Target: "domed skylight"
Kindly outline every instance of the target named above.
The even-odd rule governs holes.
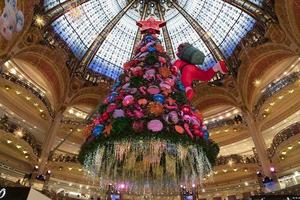
[[[54,30],[67,44],[76,57],[80,60],[84,59],[88,53],[93,56],[87,64],[90,69],[115,80],[122,72],[122,64],[130,59],[135,42],[138,35],[138,28],[135,23],[142,18],[142,15],[147,18],[152,14],[158,19],[162,17],[167,21],[167,29],[174,53],[179,43],[188,42],[193,44],[204,52],[206,56],[205,62],[202,67],[207,69],[214,65],[216,59],[211,51],[212,49],[203,39],[203,37],[210,37],[224,58],[228,58],[233,52],[240,40],[253,28],[256,21],[248,11],[258,9],[263,5],[263,0],[235,0],[236,3],[242,6],[237,6],[227,2],[227,0],[169,0],[135,1],[125,13],[118,20],[112,29],[108,29],[109,33],[101,35],[101,32],[106,29],[120,12],[122,12],[131,1],[121,0],[44,0],[45,13],[51,12],[55,16],[51,22]],[[175,3],[187,13],[205,31],[206,35],[204,36],[198,33],[195,28],[177,8],[172,5]],[[106,38],[95,49],[93,43]],[[166,38],[161,34],[160,38],[165,46]],[[160,7],[161,15],[156,12],[157,7]],[[246,12],[242,5],[248,6]],[[62,10],[61,14],[55,14]]]

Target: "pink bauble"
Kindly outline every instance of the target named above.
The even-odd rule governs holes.
[[[157,94],[161,91],[160,90],[157,86],[149,86],[149,88],[147,90],[148,93],[152,95]]]
[[[113,114],[113,118],[125,117],[124,116],[124,111],[120,109],[116,109]]]
[[[169,113],[169,121],[170,121],[175,124],[177,124],[179,120],[178,115],[176,111],[173,111]]]
[[[117,104],[113,103],[111,103],[107,108],[107,112],[109,112],[109,113],[114,111],[117,107]]]
[[[133,129],[137,132],[143,131],[144,127],[144,122],[142,121],[134,121],[133,125]]]
[[[134,97],[132,95],[129,95],[125,96],[122,102],[123,106],[128,106],[134,103]]]
[[[165,82],[162,82],[159,84],[161,88],[171,89],[171,86]]]
[[[190,106],[186,105],[185,104],[182,108],[182,111],[186,114],[191,114],[191,110]]]
[[[165,81],[168,85],[173,86],[175,85],[175,80],[170,78],[167,78]]]
[[[141,67],[136,67],[132,69],[132,74],[135,76],[142,76],[143,75],[143,71]]]
[[[163,123],[159,120],[152,120],[148,122],[147,127],[148,129],[154,132],[158,132],[162,130],[163,128]]]
[[[139,119],[143,117],[144,116],[143,112],[136,110],[134,112],[135,117]]]

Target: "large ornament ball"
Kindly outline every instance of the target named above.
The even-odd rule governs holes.
[[[116,109],[115,111],[114,109],[113,118],[118,118],[126,116],[125,115],[123,110],[121,109]]]
[[[134,103],[134,97],[132,95],[129,95],[125,96],[122,102],[123,106],[128,106]]]
[[[138,67],[132,68],[132,74],[135,76],[142,76],[143,75],[143,71],[141,67],[140,66],[136,66]]]
[[[149,103],[148,108],[148,112],[153,115],[156,116],[160,116],[163,112],[164,111],[163,106],[162,104],[154,102],[150,102],[152,103]]]
[[[177,124],[179,120],[178,115],[179,114],[175,111],[171,111],[169,114],[169,121],[172,123]]]
[[[156,48],[151,46],[148,47],[148,52],[150,52],[151,53],[156,51]]]
[[[108,102],[110,103],[114,101],[115,101],[115,100],[118,95],[118,93],[116,92],[112,92],[108,98]]]
[[[159,120],[152,120],[148,122],[147,127],[150,131],[157,132],[161,131],[163,128],[163,123]]]
[[[168,67],[160,67],[159,70],[160,75],[165,78],[169,77],[171,74],[171,72]]]
[[[134,121],[133,126],[133,130],[136,132],[142,132],[144,128],[144,122],[142,121]]]
[[[164,51],[164,47],[160,44],[156,44],[155,46],[158,52],[162,53]]]
[[[109,104],[106,111],[110,113],[114,111],[117,107],[117,104],[113,103]]]
[[[108,112],[104,112],[101,117],[101,120],[104,122],[108,120],[109,119],[109,115]]]
[[[206,130],[202,131],[204,132],[203,137],[206,141],[207,140],[209,139],[209,132]]]
[[[181,91],[185,91],[185,88],[181,81],[178,79],[177,79],[176,83],[179,90]]]
[[[149,86],[149,88],[147,90],[148,93],[152,95],[157,94],[161,91],[160,90],[157,86]]]
[[[176,132],[182,135],[184,132],[184,128],[183,127],[179,125],[175,125],[175,128]]]
[[[93,131],[92,135],[96,137],[100,135],[102,134],[100,133],[102,133],[104,129],[104,125],[100,124],[96,126],[95,127],[93,130]]]
[[[160,94],[156,94],[153,96],[153,100],[156,102],[163,104],[165,102],[165,98],[164,95]]]
[[[146,43],[147,42],[151,42],[153,40],[153,36],[151,35],[147,35],[145,38]]]
[[[182,105],[182,110],[184,114],[191,114],[191,107],[188,105],[184,105],[183,107]]]
[[[139,98],[138,103],[140,106],[144,106],[147,105],[148,102],[147,99],[146,99],[142,98],[144,99],[140,99]]]
[[[203,137],[203,132],[201,130],[197,129],[194,130],[194,135],[198,137],[202,137],[201,138]]]

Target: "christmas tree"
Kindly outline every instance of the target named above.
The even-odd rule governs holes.
[[[135,52],[134,58],[128,62],[124,64],[124,72],[112,87],[110,93],[98,107],[85,131],[87,141],[82,145],[79,157],[80,162],[88,169],[89,173],[100,178],[104,183],[117,182],[126,182],[128,189],[136,191],[148,189],[158,191],[175,188],[180,184],[189,183],[201,183],[205,175],[211,172],[211,167],[214,163],[219,151],[218,145],[209,139],[209,134],[202,120],[201,114],[192,107],[186,96],[186,88],[182,83],[180,74],[176,65],[172,65],[170,59],[157,36],[165,22],[155,20],[152,16],[149,20],[136,22],[141,27],[142,39]],[[214,74],[218,67],[214,67]]]

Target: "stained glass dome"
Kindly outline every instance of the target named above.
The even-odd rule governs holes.
[[[93,55],[87,63],[88,68],[105,76],[115,79],[122,73],[122,64],[130,59],[135,44],[139,37],[139,32],[135,22],[151,15],[159,19],[162,18],[167,22],[167,27],[162,31],[160,38],[164,46],[168,46],[166,41],[171,41],[171,45],[175,53],[179,43],[188,42],[201,49],[206,55],[205,62],[202,67],[207,69],[213,66],[217,60],[212,51],[217,48],[225,59],[231,56],[234,50],[243,37],[252,30],[257,20],[254,16],[258,13],[263,6],[264,0],[178,0],[141,0],[137,1],[123,0],[44,0],[44,8],[46,13],[51,13],[52,18],[51,23],[53,29],[66,43],[74,54],[79,60],[83,60],[87,54]],[[215,46],[211,46],[204,38],[210,37]],[[205,31],[206,35],[200,34],[196,27],[200,27]],[[187,13],[189,19],[182,13]],[[107,28],[113,24],[113,27]],[[126,12],[119,14],[125,10]]]

